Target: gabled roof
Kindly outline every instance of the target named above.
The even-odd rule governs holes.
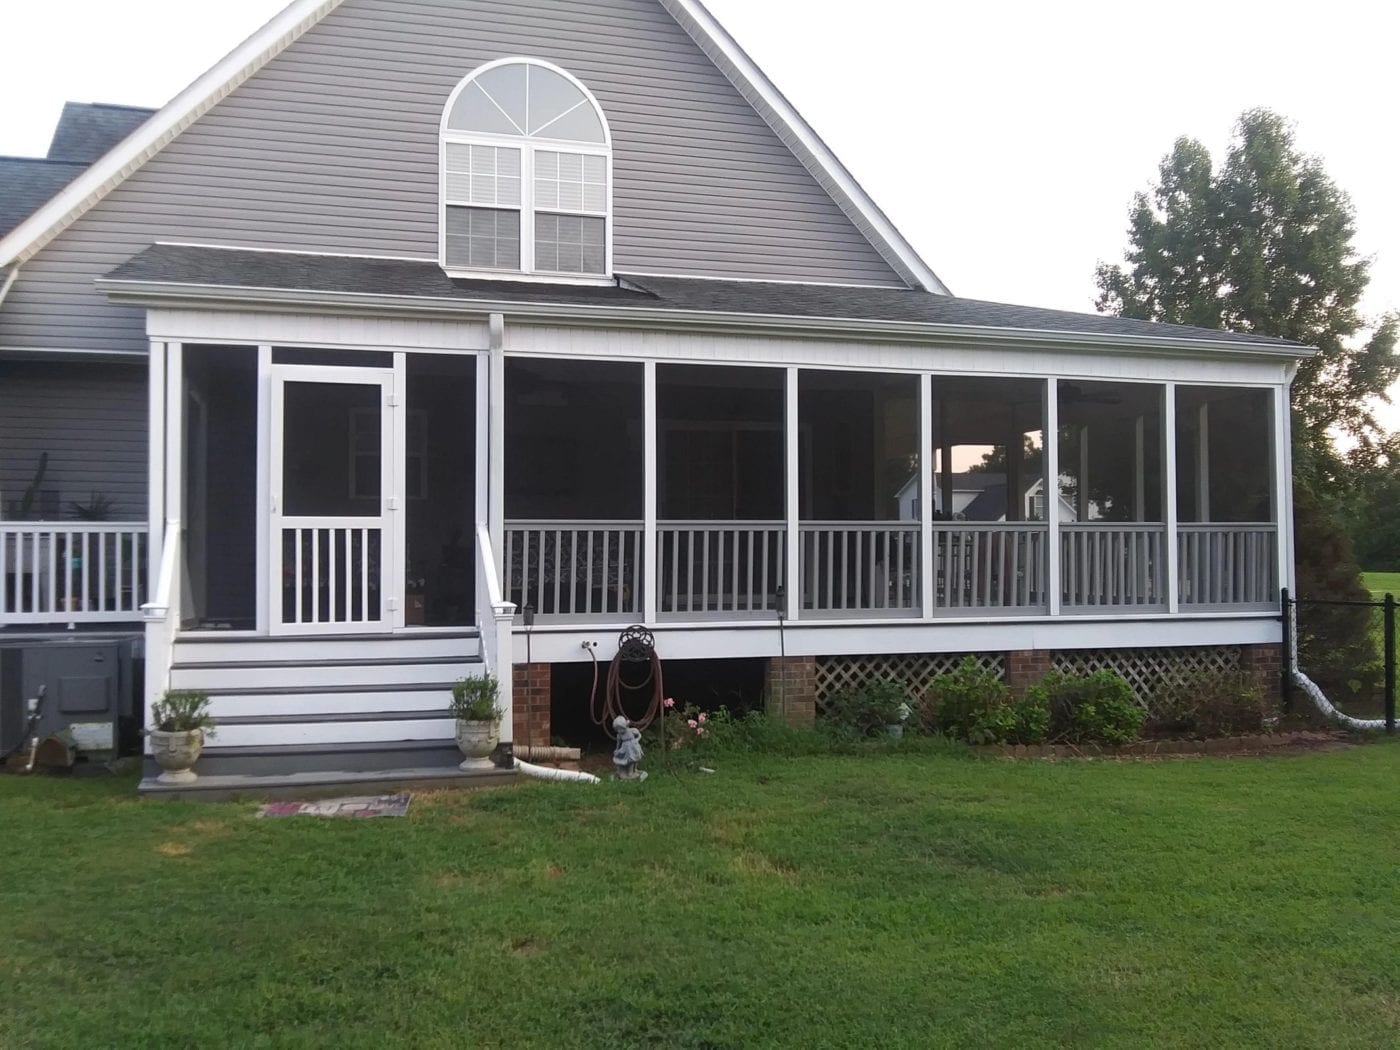
[[[65,104],[47,154],[49,160],[80,162],[91,165],[126,138],[156,113],[155,109],[100,103],[79,103],[70,101]]]
[[[12,230],[56,195],[87,168],[86,162],[56,161],[40,158],[0,157],[0,237]]]
[[[688,278],[620,275],[617,286],[592,287],[503,280],[481,281],[449,278],[435,262],[233,249],[193,245],[156,244],[121,265],[97,283],[111,296],[126,299],[200,299],[270,303],[330,304],[385,309],[481,311],[506,310],[519,314],[607,317],[638,321],[715,323],[724,319],[791,328],[839,328],[901,336],[935,336],[1193,350],[1252,350],[1284,357],[1311,357],[1311,351],[1285,340],[1117,317],[1025,307],[931,294],[920,290]]]
[[[30,258],[194,122],[339,5],[342,0],[295,0],[285,9],[181,93],[34,215],[0,238],[0,269]],[[888,262],[912,286],[942,295],[948,290],[815,133],[698,0],[659,0],[801,161]]]

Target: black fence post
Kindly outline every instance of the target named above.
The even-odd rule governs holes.
[[[1281,661],[1281,684],[1282,706],[1285,713],[1291,712],[1292,706],[1294,684],[1292,670],[1294,663],[1294,636],[1291,627],[1291,601],[1289,589],[1285,587],[1281,591],[1282,632]]]
[[[1394,595],[1388,592],[1384,598],[1385,719],[1387,732],[1394,734],[1396,727],[1396,624],[1395,620],[1396,602]]]

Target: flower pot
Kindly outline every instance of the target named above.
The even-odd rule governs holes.
[[[456,725],[456,742],[465,759],[459,768],[466,770],[479,767],[482,761],[488,758],[497,746],[499,735],[499,723],[495,721],[471,721],[457,720]]]
[[[170,732],[151,730],[149,735],[152,742],[153,757],[164,771],[157,780],[160,784],[187,784],[196,780],[197,776],[191,768],[199,758],[204,741],[203,730]]]
[[[886,729],[889,736],[893,738],[902,738],[904,734],[904,727],[903,723],[886,724]]]

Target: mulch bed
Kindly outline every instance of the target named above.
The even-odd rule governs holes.
[[[1187,757],[1211,755],[1247,756],[1265,754],[1298,754],[1353,746],[1361,742],[1353,735],[1345,732],[1324,730],[1291,732],[1207,739],[1172,739],[1144,740],[1117,747],[1088,744],[998,745],[975,748],[979,752],[1000,757],[1048,759]]]

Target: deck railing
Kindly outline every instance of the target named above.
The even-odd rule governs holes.
[[[638,521],[517,521],[506,522],[503,555],[504,600],[538,617],[552,619],[609,618],[638,619],[643,613],[642,594],[644,525]]]
[[[145,594],[148,526],[144,523],[80,523],[0,522],[0,624],[71,624],[134,621],[138,619]]]
[[[1074,522],[1061,524],[1061,587],[1063,608],[1167,606],[1165,553],[1166,547],[1166,526],[1162,524]]]
[[[785,581],[786,528],[783,522],[763,521],[729,522],[703,521],[669,521],[658,524],[658,613],[666,617],[776,615]]]
[[[934,525],[935,608],[939,610],[1036,610],[1045,608],[1047,600],[1047,575],[1048,527],[1040,523],[938,523]]]
[[[1178,581],[1180,602],[1183,606],[1272,605],[1277,599],[1279,583],[1277,577],[1277,528],[1274,524],[1247,523],[1241,524],[1183,523],[1178,526]]]
[[[803,609],[812,612],[897,614],[918,612],[920,605],[920,552],[921,526],[916,522],[805,522],[800,525]]]

